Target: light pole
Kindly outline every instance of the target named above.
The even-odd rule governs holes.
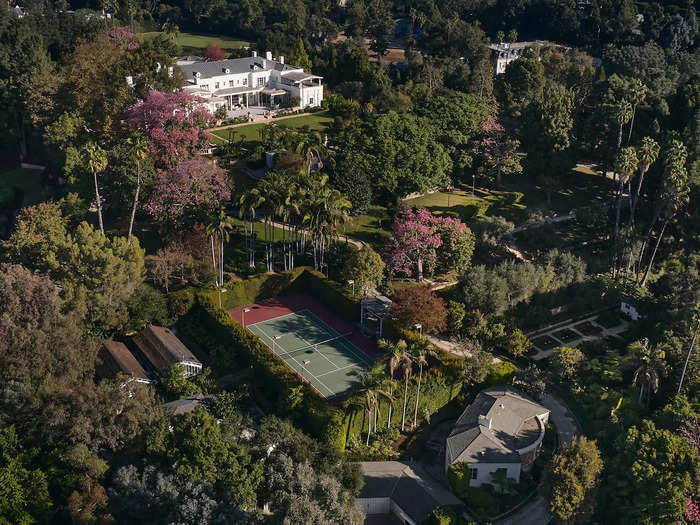
[[[244,330],[245,328],[245,313],[251,312],[249,308],[243,308],[242,311],[242,323]]]
[[[419,331],[419,334],[422,338],[422,324],[418,323],[417,322],[414,326],[415,329]]]
[[[355,296],[355,281],[351,279],[352,280],[348,280],[347,283],[352,286],[352,293],[353,299]]]
[[[472,194],[474,197],[475,193],[475,174],[474,172],[472,176],[473,180]]]

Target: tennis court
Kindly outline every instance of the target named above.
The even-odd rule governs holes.
[[[358,383],[357,372],[370,367],[373,361],[347,338],[352,334],[342,334],[335,330],[309,310],[305,309],[245,326],[279,356],[300,376],[305,380],[325,398],[333,397],[344,392]]]

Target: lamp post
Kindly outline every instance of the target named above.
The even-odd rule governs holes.
[[[414,326],[415,329],[419,331],[419,334],[422,338],[422,324],[418,323],[417,322]]]
[[[352,286],[352,293],[353,299],[355,296],[355,281],[351,279],[352,280],[348,280],[347,283]]]
[[[472,176],[473,180],[472,194],[474,197],[475,193],[475,174],[474,172]]]
[[[245,328],[245,313],[251,312],[249,308],[243,308],[242,311],[242,323],[244,330]]]

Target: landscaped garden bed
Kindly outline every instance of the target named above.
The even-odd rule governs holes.
[[[567,328],[553,333],[556,338],[564,342],[571,342],[581,338],[579,334]]]
[[[559,346],[559,342],[549,336],[541,336],[532,340],[533,344],[539,348],[543,350],[548,350]]]
[[[585,321],[585,322],[577,324],[573,328],[579,332],[585,335],[590,336],[599,335],[602,333],[603,329],[599,326],[589,321]]]

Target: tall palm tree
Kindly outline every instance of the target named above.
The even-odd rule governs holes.
[[[388,364],[391,383],[389,383],[389,393],[393,395],[393,383],[396,371],[400,364],[402,354],[407,350],[407,343],[403,340],[399,340],[395,344],[381,338],[378,343],[379,348],[387,353],[389,357]],[[391,428],[392,408],[390,404],[388,416],[387,428]]]
[[[97,211],[100,230],[103,235],[104,233],[104,229],[102,213],[102,205],[99,191],[98,174],[104,171],[107,166],[107,154],[99,145],[93,142],[90,142],[85,145],[84,152],[86,156],[87,165],[93,176]]]
[[[632,344],[629,351],[634,355],[636,362],[636,368],[633,379],[633,382],[640,387],[639,402],[641,403],[646,394],[647,404],[652,393],[655,393],[658,389],[660,377],[665,367],[664,359],[666,354],[656,347],[650,347],[647,338]]]
[[[414,412],[413,427],[415,428],[417,424],[417,418],[420,393],[422,377],[423,367],[427,365],[427,357],[435,354],[430,348],[426,339],[420,338],[422,339],[411,345],[410,352],[414,361],[418,363],[419,367],[419,377],[416,396]]]
[[[407,400],[408,382],[409,379],[412,374],[412,361],[410,353],[406,350],[401,353],[401,357],[399,363],[400,368],[403,372],[404,378],[404,387],[403,408],[402,417],[401,430],[403,433],[405,426],[405,420]]]
[[[137,172],[136,187],[128,231],[128,241],[130,242],[132,235],[133,228],[138,202],[141,185],[141,168],[140,170],[141,160],[146,158],[148,151],[147,139],[144,134],[137,130],[133,135],[126,140],[129,145],[129,152],[136,162]]]
[[[367,411],[368,427],[368,431],[365,445],[369,446],[369,439],[372,432],[372,424],[373,416],[378,409],[379,397],[384,398],[393,404],[393,398],[391,394],[382,389],[381,384],[383,375],[380,370],[375,368],[370,370],[363,370],[357,373],[360,384],[359,391],[363,394],[364,404]],[[376,430],[376,420],[375,422],[375,432]]]
[[[629,94],[631,99],[632,109],[629,132],[627,140],[627,144],[630,143],[633,131],[636,109],[645,100],[647,92],[646,86],[638,79],[634,78],[629,86]]]
[[[241,195],[239,202],[239,217],[245,221],[244,226],[246,249],[248,256],[249,267],[255,268],[255,244],[254,225],[256,217],[256,210],[264,203],[264,198],[258,188],[253,188]]]
[[[652,137],[643,137],[641,146],[638,148],[639,170],[639,175],[635,192],[631,202],[629,225],[633,228],[635,227],[635,214],[644,178],[651,165],[657,160],[660,150],[659,144]]]
[[[679,209],[687,203],[689,198],[688,175],[686,167],[687,155],[687,149],[683,143],[677,140],[673,140],[665,156],[664,178],[662,186],[661,205],[662,227],[657,237],[656,242],[642,280],[639,286],[644,287],[653,264],[657,251],[666,228],[671,219],[676,215]]]
[[[222,208],[217,215],[211,220],[207,226],[207,232],[210,237],[212,245],[212,257],[215,271],[217,272],[217,286],[223,286],[224,282],[224,243],[229,241],[230,237],[230,232],[234,226],[232,218],[227,215]],[[216,257],[214,249],[214,239],[217,238],[218,252],[218,270],[217,268]]]
[[[615,120],[619,127],[619,131],[616,151],[620,150],[622,142],[623,126],[632,120],[633,107],[631,103],[626,100],[621,100],[614,109],[614,116]]]
[[[619,226],[624,186],[636,170],[638,165],[637,153],[635,147],[627,147],[620,151],[616,161],[615,170],[619,175],[619,185],[617,193],[616,206],[616,215],[614,231],[614,245],[613,276],[615,276],[617,271],[619,251]]]

